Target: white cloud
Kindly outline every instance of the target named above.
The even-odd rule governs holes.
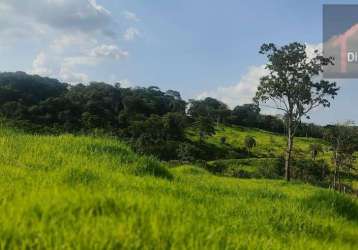
[[[133,27],[128,28],[125,32],[124,31],[123,37],[126,41],[130,41],[135,39],[135,38],[140,36],[140,34],[139,30]]]
[[[50,45],[50,48],[56,51],[57,52],[62,52],[66,49],[68,49],[71,47],[76,47],[76,49],[85,50],[87,50],[97,45],[98,44],[98,40],[95,36],[91,36],[76,32],[78,33],[65,33],[60,35],[53,40]]]
[[[54,76],[59,78],[59,79],[70,83],[87,82],[89,78],[87,74],[78,71],[81,66],[87,66],[91,67],[96,66],[104,60],[119,60],[124,58],[128,56],[128,52],[120,49],[114,45],[100,45],[95,47],[90,50],[85,52],[80,55],[72,56],[64,56],[51,53],[47,54],[43,51],[38,54],[34,59],[30,73],[37,74],[45,76]]]
[[[129,11],[125,11],[124,10],[123,15],[127,20],[132,21],[140,21],[140,20],[135,13]]]
[[[40,75],[56,77],[68,82],[88,81],[89,77],[84,72],[86,68],[98,65],[104,61],[125,59],[130,54],[126,50],[119,48],[118,44],[122,36],[120,29],[109,10],[98,4],[96,0],[0,0],[0,48],[5,46],[12,47],[27,45],[30,41],[35,42],[42,47],[40,52],[35,55],[29,72]],[[139,35],[138,31],[132,29],[128,29],[127,39],[133,39]],[[124,18],[134,21],[139,20],[135,14],[127,11]]]
[[[202,99],[209,96],[220,100],[227,104],[232,108],[238,105],[247,103],[251,103],[254,96],[261,77],[265,75],[267,72],[264,65],[259,66],[253,66],[249,67],[248,71],[243,75],[238,83],[231,85],[218,87],[216,90],[203,92],[197,96],[198,99]]]
[[[63,67],[62,67],[59,73],[59,77],[62,81],[70,83],[85,83],[89,81],[89,78],[87,74],[74,72],[71,68]]]
[[[119,82],[121,86],[121,87],[126,88],[134,87],[135,85],[134,83],[127,79],[123,79],[119,81]]]
[[[96,0],[88,0],[89,3],[100,13],[102,13],[106,15],[110,15],[111,14],[109,10],[108,10],[102,6],[97,4]]]
[[[118,60],[124,58],[126,58],[129,54],[127,51],[119,49],[117,46],[113,45],[107,45],[103,44],[95,48],[91,51],[90,56],[100,58],[112,58]]]
[[[52,29],[63,31],[80,31],[84,33],[100,33],[103,35],[114,35],[115,31],[113,28],[114,21],[109,11],[97,4],[95,0],[25,0],[2,0],[2,6],[0,9],[0,16],[6,16],[11,18],[7,21],[15,24],[17,19],[21,18],[21,23],[19,22],[16,26],[20,29],[24,29],[30,24],[34,29],[39,26],[45,26]],[[5,18],[1,18],[1,21],[6,20]],[[14,28],[10,26],[9,29]]]
[[[53,72],[49,67],[49,62],[47,57],[45,53],[44,52],[40,52],[36,57],[33,62],[32,67],[31,73],[45,76],[50,76]]]

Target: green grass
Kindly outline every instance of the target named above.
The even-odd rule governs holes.
[[[67,135],[59,136],[36,136],[28,135],[6,129],[0,129],[0,249],[356,249],[358,244],[358,203],[354,198],[304,184],[269,180],[246,180],[214,176],[202,169],[189,165],[168,169],[165,165],[152,158],[135,155],[125,144],[110,138],[99,138]]]
[[[224,175],[241,177],[248,176],[258,177],[263,175],[272,178],[276,178],[276,174],[272,175],[264,171],[266,167],[271,168],[272,162],[276,161],[283,156],[286,146],[286,136],[270,132],[259,129],[236,126],[227,126],[221,125],[216,128],[216,134],[205,139],[206,144],[223,152],[246,152],[244,141],[246,136],[253,136],[258,144],[251,150],[250,155],[234,154],[231,158],[230,153],[218,159],[211,161],[211,164],[226,166],[227,171]],[[298,160],[305,159],[311,159],[310,144],[321,144],[324,151],[319,154],[316,160],[324,160],[332,170],[333,169],[332,154],[328,143],[321,139],[302,137],[295,137],[294,142],[293,158]],[[358,190],[358,171],[353,171],[354,177],[349,179],[342,179],[343,183],[350,185],[353,189]],[[199,142],[199,137],[195,131],[188,131],[188,137],[195,142]],[[222,136],[226,138],[225,144],[221,143]],[[357,160],[354,167],[358,169],[358,162]],[[263,165],[265,162],[268,164]]]
[[[277,134],[262,130],[253,128],[249,128],[237,126],[221,126],[216,130],[216,134],[213,136],[208,138],[207,141],[221,147],[244,149],[244,141],[246,136],[250,136],[254,137],[257,143],[256,147],[253,148],[251,153],[257,157],[266,158],[278,157],[282,155],[286,146],[286,137],[283,135]],[[313,138],[300,137],[296,137],[294,141],[294,150],[296,155],[303,156],[310,156],[309,145],[315,143],[322,144],[324,148],[328,148],[327,143],[322,140]],[[220,141],[220,137],[226,137],[226,145],[222,145]],[[193,137],[197,140],[199,138]]]

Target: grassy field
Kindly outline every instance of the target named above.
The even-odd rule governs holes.
[[[213,136],[208,138],[207,141],[221,147],[244,149],[244,141],[246,136],[250,136],[254,137],[257,143],[256,147],[252,148],[252,154],[257,157],[264,158],[268,158],[277,157],[281,156],[286,146],[286,138],[285,136],[254,128],[249,128],[237,126],[221,126],[216,130],[216,134]],[[294,150],[296,155],[305,156],[310,156],[310,152],[309,148],[310,144],[316,143],[322,145],[325,150],[329,147],[325,141],[319,139],[302,137],[296,137],[294,142],[295,144]],[[226,137],[226,145],[222,145],[220,141],[222,137]],[[199,138],[194,138],[197,140]]]
[[[278,180],[247,180],[214,176],[200,168],[189,166],[182,166],[170,169],[153,158],[135,155],[126,145],[113,139],[66,135],[60,136],[33,136],[2,128],[0,134],[0,249],[358,249],[358,202],[354,198],[338,194],[334,192],[298,183],[288,183]]]
[[[230,157],[226,157],[223,159],[214,160],[209,163],[213,164],[226,165],[228,171],[223,175],[236,176],[238,171],[243,170],[247,175],[256,176],[260,176],[259,172],[264,173],[266,167],[261,163],[268,163],[265,165],[270,166],[282,157],[286,147],[286,136],[266,131],[260,129],[237,126],[225,126],[221,125],[216,128],[216,133],[212,136],[205,139],[208,144],[226,152],[235,151],[246,152],[244,141],[246,136],[251,136],[255,138],[257,144],[251,151],[250,156]],[[320,152],[316,159],[317,160],[324,160],[332,170],[333,168],[332,153],[327,142],[321,139],[305,137],[296,137],[294,140],[294,146],[293,155],[294,159],[311,159],[310,144],[320,144],[324,152]],[[352,186],[353,189],[358,190],[358,172],[355,172],[355,178],[343,178],[342,181],[348,185]],[[200,137],[194,131],[190,131],[188,135],[191,140],[198,142]],[[221,141],[221,137],[225,137],[226,141],[224,145]],[[355,164],[356,168],[358,168],[358,160]],[[275,178],[275,174],[270,177]],[[355,156],[358,157],[358,152]],[[271,176],[269,174],[265,176]]]

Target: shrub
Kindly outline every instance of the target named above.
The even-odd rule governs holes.
[[[256,146],[256,141],[254,137],[250,136],[246,136],[244,140],[244,143],[246,148],[248,152],[250,152],[252,148]]]
[[[257,173],[259,177],[264,178],[276,179],[281,177],[282,175],[283,177],[283,166],[284,162],[283,162],[280,157],[279,159],[268,159],[264,161],[261,161],[257,167]]]
[[[187,162],[192,162],[200,158],[200,149],[193,145],[188,143],[180,143],[177,150],[177,156],[179,160]]]
[[[317,161],[305,159],[303,160],[295,160],[293,163],[292,173],[294,178],[299,179],[303,181],[315,184],[322,184],[325,180],[329,173],[328,164],[323,160],[319,160]]]

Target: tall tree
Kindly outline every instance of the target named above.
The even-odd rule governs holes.
[[[324,66],[333,65],[333,58],[327,58],[319,54],[320,53],[316,50],[312,59],[306,54],[306,45],[295,42],[278,48],[275,44],[264,44],[261,46],[260,53],[266,55],[268,60],[266,67],[268,74],[261,78],[254,100],[257,102],[265,103],[272,106],[277,109],[284,112],[287,131],[287,144],[285,160],[285,177],[288,182],[291,176],[290,174],[293,143],[294,136],[297,128],[301,122],[302,117],[309,119],[308,113],[319,106],[330,107],[330,99],[335,97],[339,89],[335,82],[331,82],[324,80],[316,80],[323,71]]]

